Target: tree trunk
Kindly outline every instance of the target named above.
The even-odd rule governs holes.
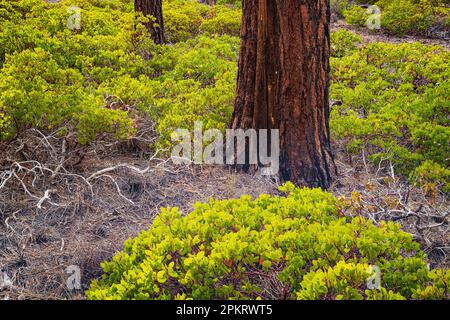
[[[330,186],[335,167],[330,145],[329,122],[329,52],[330,48],[329,25],[330,10],[328,0],[243,0],[243,22],[241,32],[241,47],[236,101],[231,129],[280,129],[280,173],[283,180],[292,182],[297,185],[326,188]],[[246,170],[255,170],[251,166],[247,166]]]
[[[153,40],[156,44],[160,44],[164,43],[165,39],[164,34],[164,24],[162,10],[162,0],[134,0],[135,7],[135,11],[140,12],[146,17],[150,17],[150,21],[146,25],[147,28]]]

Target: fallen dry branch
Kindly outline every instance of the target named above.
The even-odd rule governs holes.
[[[333,188],[333,192],[338,196],[346,199],[347,206],[346,211],[351,214],[364,216],[378,224],[382,221],[392,221],[401,223],[406,231],[410,232],[422,245],[423,249],[428,254],[431,266],[442,267],[450,267],[450,208],[448,195],[439,192],[432,198],[426,193],[395,173],[395,167],[389,159],[383,159],[374,167],[368,166],[363,152],[360,158],[352,159],[352,166],[342,160],[342,153],[338,153],[341,157],[337,159],[340,175]]]

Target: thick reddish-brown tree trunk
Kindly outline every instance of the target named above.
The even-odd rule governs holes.
[[[329,120],[329,3],[325,0],[243,0],[243,22],[241,32],[241,47],[236,102],[231,128],[236,129],[280,129],[280,173],[283,180],[306,186],[327,188],[331,185],[332,174],[335,169],[330,145]]]
[[[150,21],[146,25],[147,28],[154,42],[158,44],[164,43],[165,40],[164,35],[164,24],[162,10],[162,0],[134,0],[135,8],[135,12],[140,12],[146,17],[151,17]]]

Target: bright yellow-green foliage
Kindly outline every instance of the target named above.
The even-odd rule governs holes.
[[[119,97],[126,105],[135,105],[140,110],[148,112],[155,123],[157,132],[160,136],[158,144],[160,148],[169,148],[171,133],[178,128],[192,128],[196,120],[203,120],[205,129],[215,128],[224,130],[231,115],[234,97],[237,68],[236,61],[239,48],[239,39],[228,35],[218,36],[210,36],[203,35],[174,45],[151,49],[154,56],[147,65],[158,72],[158,77],[153,78],[143,75],[136,77],[125,75],[103,82],[97,91],[103,94],[107,93]]]
[[[430,278],[433,283],[433,285],[426,286],[425,288],[421,288],[415,291],[414,296],[415,299],[438,300],[447,295],[447,300],[449,299],[448,295],[449,295],[450,274],[450,270],[434,270],[428,274]]]
[[[84,142],[93,138],[97,132],[113,132],[119,137],[126,137],[128,132],[133,132],[131,120],[122,110],[109,110],[103,107],[101,96],[94,95],[92,90],[96,83],[96,77],[102,68],[104,74],[113,74],[128,65],[129,60],[143,60],[135,55],[131,55],[126,52],[128,43],[122,40],[131,32],[112,23],[104,23],[113,19],[125,24],[133,23],[132,16],[122,16],[119,11],[108,9],[110,12],[98,9],[95,15],[87,11],[83,17],[83,27],[86,31],[84,35],[70,29],[64,24],[70,15],[67,11],[67,6],[47,4],[43,1],[29,0],[27,1],[0,1],[1,22],[0,37],[0,79],[0,113],[5,121],[0,121],[0,137],[9,138],[19,131],[30,126],[45,128],[67,126],[79,129],[79,141]],[[114,60],[114,64],[107,61]]]
[[[131,122],[126,113],[120,110],[111,110],[97,107],[102,103],[96,97],[85,92],[83,85],[83,76],[77,70],[70,68],[61,68],[49,53],[39,48],[34,50],[25,50],[18,54],[9,57],[2,70],[0,81],[0,106],[6,113],[10,119],[20,119],[22,126],[33,124],[42,127],[46,126],[50,129],[54,126],[60,126],[67,119],[75,120],[79,131],[79,141],[83,142],[95,137],[95,131],[115,132],[119,136],[125,137],[131,126]],[[2,133],[7,136],[11,131]]]
[[[222,5],[216,5],[213,7],[202,5],[195,1],[183,0],[172,0],[164,3],[163,12],[167,38],[169,42],[176,42],[185,41],[204,32],[221,35],[226,34],[239,36],[241,20],[241,10],[237,10],[231,7]]]
[[[202,25],[202,29],[207,32],[215,34],[227,34],[235,36],[239,36],[242,17],[242,14],[240,10],[235,10],[225,7],[215,6],[210,13],[209,19],[205,20]]]
[[[199,34],[204,17],[208,14],[209,8],[198,4],[192,1],[187,1],[180,0],[176,1],[164,2],[163,13],[166,31],[166,37],[169,42],[176,42],[185,41],[190,38]]]
[[[419,182],[432,181],[440,185],[445,190],[449,190],[448,157],[450,153],[450,133],[449,122],[450,102],[449,98],[450,86],[450,53],[442,48],[433,46],[426,46],[418,43],[397,45],[380,43],[374,43],[353,51],[340,59],[332,58],[332,74],[331,99],[343,103],[333,107],[331,118],[331,127],[335,137],[345,141],[349,150],[359,153],[363,147],[370,155],[370,159],[377,163],[382,159],[390,159],[394,164],[397,172],[417,178],[413,173],[426,162],[435,169],[431,171],[419,170]]]
[[[450,12],[445,0],[391,0],[369,1],[357,1],[357,2],[377,5],[381,11],[381,27],[386,31],[393,34],[423,34],[433,27],[437,27],[443,29],[450,27]],[[347,22],[350,24],[362,27],[366,25],[366,22],[369,17],[367,10],[359,6],[355,5],[344,9],[343,14]]]
[[[88,299],[256,299],[260,298],[317,299],[360,299],[449,298],[449,275],[444,276],[442,271],[428,271],[424,256],[410,234],[404,233],[398,224],[390,222],[377,226],[363,218],[347,218],[339,207],[339,202],[330,194],[320,190],[298,189],[288,184],[279,189],[286,195],[279,197],[264,195],[253,201],[248,195],[239,199],[196,204],[194,211],[185,217],[176,209],[164,209],[154,222],[150,230],[142,232],[138,237],[127,241],[123,252],[118,253],[111,261],[102,264],[104,274],[100,280],[95,280],[87,292]],[[381,269],[379,288],[367,286],[377,267]],[[267,285],[267,279],[278,279],[278,291]]]
[[[398,0],[394,1],[388,0],[381,0],[377,2],[382,11],[382,18],[381,22],[383,27],[390,32],[398,34],[424,32],[429,28],[438,23],[446,27],[450,27],[450,12],[445,0]]]
[[[331,38],[331,56],[337,58],[341,58],[345,56],[353,53],[362,42],[362,37],[358,35],[348,31],[344,29],[340,29],[335,32],[332,32],[330,36]]]
[[[240,39],[229,35],[238,35],[241,11],[225,5],[211,7],[192,0],[164,0],[164,13],[169,44],[161,46],[154,45],[143,27],[136,24],[133,1],[123,0],[77,0],[76,5],[81,8],[81,30],[72,30],[67,27],[67,20],[75,11],[68,11],[73,1],[63,0],[58,5],[39,0],[0,1],[0,138],[9,139],[22,130],[31,127],[54,129],[65,125],[69,133],[76,131],[79,142],[86,143],[94,139],[97,133],[106,132],[114,133],[117,138],[125,138],[136,130],[134,120],[138,115],[156,123],[156,129],[162,136],[160,145],[167,146],[171,131],[175,128],[188,126],[204,114],[211,114],[207,126],[223,129],[231,113],[237,69],[236,62]]]
[[[76,131],[79,143],[90,142],[98,133],[109,132],[119,138],[125,138],[133,133],[143,121],[152,122],[159,137],[156,148],[170,149],[170,134],[177,128],[192,129],[195,120],[203,120],[205,129],[216,128],[224,130],[231,117],[235,93],[241,12],[238,1],[219,1],[218,5],[210,7],[193,0],[167,0],[163,2],[168,44],[156,46],[142,27],[136,24],[133,2],[128,0],[90,0],[76,1],[81,8],[81,30],[71,30],[65,25],[71,13],[66,10],[73,2],[65,0],[58,4],[50,4],[40,0],[0,1],[0,138],[8,139],[29,126],[53,130],[65,126],[69,135]],[[434,186],[448,191],[449,117],[449,53],[441,48],[412,44],[391,45],[382,43],[362,46],[360,37],[348,31],[340,30],[331,34],[332,74],[331,98],[342,102],[342,106],[336,104],[332,112],[331,127],[335,138],[345,142],[350,151],[359,152],[364,147],[375,163],[384,158],[392,159],[396,165],[396,172],[401,173],[431,190]]]

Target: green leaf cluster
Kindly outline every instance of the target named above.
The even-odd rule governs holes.
[[[448,190],[448,160],[450,135],[449,118],[450,103],[447,96],[450,91],[450,53],[443,48],[436,46],[426,46],[419,43],[402,44],[373,43],[362,47],[341,58],[332,58],[331,99],[337,102],[333,107],[331,115],[331,129],[335,138],[344,142],[350,152],[360,153],[363,148],[369,155],[371,160],[376,164],[383,159],[392,160],[396,172],[411,178],[412,182],[417,182],[434,179],[434,183]],[[436,168],[426,177],[422,176],[427,173],[421,169],[422,177],[418,180],[414,172],[426,163]]]
[[[208,203],[197,203],[193,212],[183,217],[177,208],[164,209],[148,231],[142,232],[137,238],[128,240],[122,252],[117,253],[112,260],[102,264],[104,273],[100,279],[94,280],[86,294],[89,299],[252,299],[267,298],[290,299],[407,299],[418,297],[448,298],[448,277],[443,277],[440,270],[429,272],[424,254],[413,240],[411,235],[403,232],[398,224],[390,222],[377,226],[363,218],[348,218],[340,210],[339,202],[330,194],[317,189],[298,189],[289,183],[279,189],[285,196],[262,195],[255,200],[248,196],[236,199],[222,201],[212,200]],[[366,283],[373,274],[373,265],[380,268],[380,287],[369,288]]]
[[[445,0],[386,0],[372,1],[365,0],[363,1],[356,1],[357,3],[374,4],[380,8],[381,13],[380,20],[382,29],[391,34],[401,35],[410,34],[426,34],[434,29],[446,30],[450,24],[450,10]],[[343,10],[343,15],[348,23],[360,27],[364,27],[369,18],[369,14],[366,9],[356,4],[357,5],[347,5]]]
[[[206,127],[224,129],[232,110],[237,69],[236,63],[239,46],[238,32],[240,23],[241,9],[224,4],[212,7],[190,0],[168,0],[163,2],[168,44],[158,46],[153,43],[144,27],[138,21],[145,21],[144,17],[136,17],[132,1],[118,0],[79,0],[76,5],[81,8],[81,29],[70,30],[67,26],[67,21],[74,12],[69,10],[73,3],[68,0],[53,3],[37,0],[20,0],[12,1],[0,0],[0,139],[10,139],[30,126],[52,131],[65,126],[67,134],[75,133],[79,143],[87,143],[93,140],[101,133],[111,133],[118,139],[126,138],[133,134],[143,122],[152,122],[161,138],[158,143],[162,148],[170,145],[170,132],[178,127],[187,128],[203,116],[207,115]]]

